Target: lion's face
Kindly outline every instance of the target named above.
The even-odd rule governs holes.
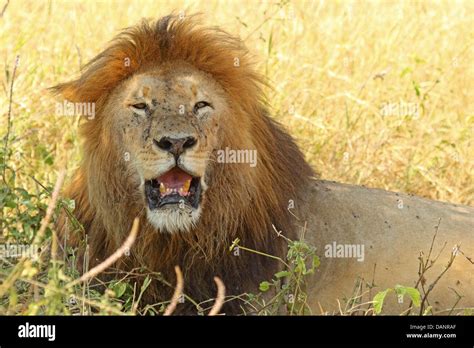
[[[126,164],[140,188],[149,222],[159,230],[165,232],[187,231],[196,224],[202,211],[207,188],[208,164],[214,150],[219,144],[219,124],[228,112],[225,95],[221,87],[208,76],[192,67],[185,66],[178,68],[160,68],[136,75],[124,82],[124,86],[110,98],[109,105],[112,111],[107,117],[113,118],[112,124],[115,139],[120,139],[118,145],[128,160]]]

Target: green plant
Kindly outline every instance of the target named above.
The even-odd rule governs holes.
[[[319,258],[316,254],[316,248],[308,244],[302,240],[292,240],[282,235],[281,232],[277,232],[279,236],[287,241],[288,245],[288,249],[286,260],[255,250],[247,248],[239,244],[240,240],[236,239],[232,244],[230,250],[238,247],[239,249],[259,254],[263,256],[276,259],[281,262],[283,269],[274,274],[274,278],[270,280],[262,281],[259,286],[260,293],[254,294],[245,294],[249,303],[254,303],[253,306],[258,314],[270,315],[275,314],[281,314],[283,307],[286,314],[295,315],[311,314],[310,308],[307,304],[307,295],[305,291],[305,280],[308,275],[313,274],[316,268],[319,267],[320,262]]]
[[[403,300],[406,294],[416,307],[420,307],[421,301],[421,297],[420,293],[416,288],[403,286],[401,285],[397,285],[393,288],[389,288],[379,292],[374,296],[373,300],[373,304],[374,310],[376,314],[380,314],[382,311],[384,302],[386,297],[389,293],[394,292],[398,296],[399,300]]]

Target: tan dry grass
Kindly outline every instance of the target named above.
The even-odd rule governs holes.
[[[298,140],[308,159],[321,173],[323,178],[413,193],[432,198],[467,204],[474,203],[473,172],[474,74],[474,1],[294,1],[282,4],[272,1],[33,1],[11,1],[0,23],[0,70],[11,72],[16,54],[20,55],[13,101],[13,135],[20,139],[13,143],[16,155],[11,165],[17,168],[18,181],[31,188],[36,186],[25,174],[33,174],[42,182],[55,182],[57,164],[69,153],[69,172],[77,165],[80,157],[76,118],[55,116],[55,101],[47,95],[46,88],[77,75],[79,66],[99,52],[120,28],[135,24],[142,17],[156,18],[172,11],[202,12],[206,24],[219,25],[244,39],[259,61],[259,69],[269,77],[275,89],[267,92],[276,116]],[[397,113],[384,117],[380,111],[385,102],[394,105],[413,103],[418,107],[418,118]],[[8,78],[3,73],[0,95],[1,137],[6,129]],[[49,154],[55,160],[53,165],[47,163]]]

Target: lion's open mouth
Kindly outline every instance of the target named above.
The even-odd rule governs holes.
[[[158,209],[163,207],[166,205],[177,205],[180,207],[184,207],[184,205],[188,205],[194,208],[198,207],[200,201],[201,191],[201,181],[199,177],[194,177],[177,167],[176,167],[156,178],[145,181],[145,195],[150,210]]]

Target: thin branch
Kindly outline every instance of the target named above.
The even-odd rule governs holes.
[[[217,295],[216,300],[211,310],[208,315],[210,316],[214,316],[218,314],[221,309],[224,302],[225,296],[225,288],[224,284],[220,278],[214,276],[214,280],[217,286],[218,292],[217,290]]]
[[[369,299],[372,299],[372,290],[375,286],[375,281],[376,265],[378,264],[374,263],[374,265],[372,277],[372,281],[369,287]],[[367,309],[368,311],[370,308],[370,303],[369,306]]]
[[[50,222],[53,213],[56,206],[57,198],[58,200],[60,190],[64,182],[66,171],[64,168],[59,173],[52,195],[51,199],[48,205],[45,217],[42,219],[40,228],[36,235],[34,240],[33,245],[38,244],[41,240]]]
[[[82,56],[81,51],[78,45],[76,43],[75,46],[78,56],[79,70],[83,69],[82,68]]]
[[[474,264],[474,261],[472,257],[468,257],[463,251],[459,249],[458,251],[472,264]]]
[[[420,251],[420,256],[418,257],[419,261],[419,268],[418,273],[419,277],[415,285],[416,290],[420,284],[425,296],[427,295],[424,288],[425,274],[435,263],[438,259],[444,249],[446,242],[445,243],[436,257],[430,263],[430,259],[433,249],[434,245],[439,229],[441,221],[440,217],[436,226],[435,227],[435,232],[433,236],[428,254],[425,262],[423,256],[424,255],[423,251]],[[408,316],[410,314],[413,307],[413,301],[410,301],[406,315]]]
[[[174,311],[182,295],[184,286],[183,276],[179,266],[175,266],[175,271],[177,280],[175,290],[170,303],[166,309],[166,310],[163,315],[166,316],[170,316]]]
[[[0,13],[0,18],[2,18],[4,14],[5,13],[10,1],[11,0],[7,0]]]
[[[241,241],[237,238],[238,239],[234,240],[230,248],[230,251],[234,250],[236,246],[240,250],[248,251],[249,252],[268,257],[279,261],[285,265],[286,267],[290,268],[290,267],[282,258],[269,254],[242,246],[238,243]],[[286,239],[288,239],[286,237],[281,234],[281,232],[278,232],[274,226],[273,226],[278,236],[280,236]]]
[[[246,41],[266,23],[270,20],[274,18],[273,17],[279,13],[283,7],[284,6],[281,6],[268,17],[266,18],[257,26],[249,33],[247,35],[244,39],[243,41],[245,42]],[[286,6],[287,2],[282,2],[282,4]]]
[[[456,308],[456,307],[459,302],[464,296],[460,295],[454,288],[450,287],[448,288],[451,290],[456,294],[457,298],[456,302],[455,302],[450,311],[448,314],[449,316],[453,314],[452,313]]]
[[[420,315],[424,314],[423,313],[424,305],[430,292],[432,291],[435,286],[442,277],[448,270],[452,265],[456,257],[459,247],[460,246],[456,245],[453,250],[450,258],[447,265],[444,270],[440,273],[433,283],[429,286],[422,300],[420,307]]]
[[[7,132],[5,136],[4,144],[3,161],[3,180],[6,186],[7,184],[5,176],[7,159],[8,143],[12,125],[11,116],[12,109],[13,89],[16,73],[17,68],[19,64],[19,60],[20,56],[17,55],[15,60],[10,87],[9,104],[8,108],[7,121]],[[8,4],[8,1],[2,12],[2,15]]]
[[[66,285],[66,287],[71,287],[80,283],[88,280],[96,276],[112,265],[128,251],[129,251],[135,240],[138,233],[139,223],[139,217],[135,218],[129,235],[121,247],[118,248],[114,253],[101,263],[82,275],[79,279],[77,279]]]
[[[285,236],[283,235],[282,231],[278,231],[278,230],[272,223],[272,227],[274,231],[277,235],[279,237],[280,237],[284,238],[287,242],[291,242],[291,240]]]
[[[438,223],[435,227],[435,233],[433,237],[431,245],[429,250],[428,257],[427,257],[425,266],[425,268],[427,264],[431,256],[431,255],[435,241],[436,237],[438,233],[441,220],[441,218],[439,218]]]

